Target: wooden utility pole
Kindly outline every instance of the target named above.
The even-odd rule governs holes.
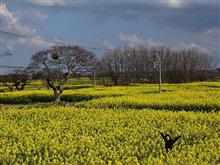
[[[161,69],[163,68],[161,68],[162,62],[162,52],[158,52],[158,61],[159,65],[158,63],[159,77],[159,93],[163,92],[162,91],[161,87],[162,81],[162,73]]]
[[[96,71],[94,67],[93,79],[94,83],[94,88],[96,85]]]
[[[158,81],[159,87],[159,93],[163,92],[162,91],[161,85],[162,83],[162,66],[161,68],[162,64],[162,54],[163,54],[162,50],[153,50],[153,54],[156,58],[158,70],[158,77],[159,83]]]

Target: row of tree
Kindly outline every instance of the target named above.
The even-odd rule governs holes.
[[[206,79],[210,68],[214,67],[213,59],[205,53],[197,49],[187,49],[179,50],[166,47],[140,47],[136,48],[126,47],[120,47],[105,53],[100,59],[96,58],[93,52],[85,50],[84,48],[77,46],[54,46],[47,50],[37,52],[32,56],[30,64],[27,68],[13,70],[15,71],[6,75],[1,75],[0,80],[4,86],[7,86],[12,92],[14,88],[18,90],[23,90],[26,85],[33,79],[41,79],[47,87],[52,89],[57,103],[59,103],[65,85],[70,77],[77,74],[85,73],[89,76],[95,74],[97,78],[101,79],[104,85],[127,85],[130,83],[154,83],[158,82],[158,70],[159,62],[161,62],[162,76],[163,82],[174,83],[196,81],[202,81]],[[160,55],[153,53],[154,49],[158,51]]]
[[[135,48],[125,47],[121,47],[108,52],[101,58],[98,67],[98,76],[102,79],[104,84],[109,85],[125,85],[131,83],[146,83],[144,82],[153,83],[158,82],[158,67],[161,62],[162,78],[163,82],[172,83],[177,83],[197,81],[203,81],[209,77],[208,71],[215,66],[213,58],[206,53],[196,48],[182,49],[173,49],[169,47],[141,47]],[[153,53],[156,49],[157,53]]]

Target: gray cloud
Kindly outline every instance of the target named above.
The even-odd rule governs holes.
[[[91,17],[97,21],[103,21],[110,17],[120,18],[133,21],[135,19],[147,20],[163,28],[174,29],[193,32],[206,31],[207,29],[220,26],[220,1],[216,0],[213,0],[209,2],[204,0],[184,0],[157,0],[153,1],[149,0],[136,0],[138,1],[130,0],[96,0],[92,1],[84,0],[71,0],[73,1],[65,0],[32,0],[26,1],[12,0],[17,5],[21,5],[25,3],[25,5],[33,5],[30,7],[40,7],[44,6],[47,10],[51,10],[55,12],[64,11],[81,12],[88,13]]]
[[[173,30],[178,31],[181,33],[191,34],[194,39],[193,43],[205,47],[217,56],[219,56],[219,47],[220,41],[219,37],[220,21],[220,1],[218,0],[206,1],[208,0],[184,0],[154,0],[156,1],[148,0],[136,0],[138,1],[130,0],[96,0],[92,1],[83,0],[71,1],[59,0],[55,1],[49,0],[32,0],[24,2],[26,6],[31,5],[32,8],[43,9],[54,12],[71,12],[88,13],[89,16],[98,23],[98,21],[104,21],[109,18],[116,18],[133,22],[134,20],[149,21],[153,24],[164,29],[169,30],[171,35]],[[18,5],[22,5],[22,3],[17,0],[12,1]]]
[[[211,48],[216,48],[212,51],[219,51],[220,53],[220,45],[219,41],[220,37],[220,27],[216,27],[208,29],[207,30],[199,35],[198,36],[199,41],[204,44]]]
[[[55,11],[63,10],[79,12],[83,12],[92,13],[99,19],[96,20],[104,20],[108,17],[115,17],[130,20],[144,18],[153,22],[154,23],[164,27],[181,29],[193,31],[201,31],[213,27],[220,26],[220,1],[215,0],[210,2],[202,0],[196,0],[192,1],[184,0],[158,0],[154,1],[142,0],[133,1],[129,0],[96,0],[92,1],[78,0],[67,1],[63,0],[31,0],[26,3],[38,5],[47,7]]]

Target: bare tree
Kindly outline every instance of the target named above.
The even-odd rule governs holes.
[[[14,88],[19,91],[24,90],[24,87],[30,83],[32,79],[32,72],[29,68],[26,68],[22,69],[18,69],[14,70],[7,75],[1,76],[0,81],[2,82],[3,86],[8,87],[9,90],[12,91],[13,91]]]
[[[12,85],[12,81],[10,75],[1,75],[0,77],[0,81],[4,87],[8,88],[10,92],[13,92],[14,88],[13,83]]]
[[[147,82],[154,83],[159,82],[158,69],[156,64],[158,64],[158,58],[153,54],[153,50],[161,50],[162,54],[160,58],[161,60],[161,79],[165,82],[172,83],[176,83],[198,81],[204,81],[207,77],[207,71],[215,66],[213,62],[213,58],[206,53],[196,48],[180,49],[162,46],[156,47],[147,47],[143,46],[137,47],[130,47],[126,46],[124,47],[120,47],[110,51],[106,52],[100,60],[101,65],[103,65],[102,69],[102,73],[98,74],[103,77],[104,85],[113,85],[126,85],[130,83],[143,83]]]
[[[92,63],[94,59],[94,55],[92,52],[85,50],[85,49],[78,46],[54,46],[49,49],[44,51],[42,51],[38,52],[32,56],[32,61],[30,65],[32,68],[44,70],[41,78],[46,82],[47,86],[53,89],[54,94],[55,98],[55,102],[58,103],[61,101],[61,96],[63,92],[64,83],[65,84],[66,84],[71,75],[80,72],[88,70],[88,68],[91,68]]]

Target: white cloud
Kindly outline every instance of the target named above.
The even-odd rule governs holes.
[[[51,6],[63,5],[65,1],[63,0],[32,0],[28,1],[34,3],[38,5]]]
[[[114,49],[114,45],[107,40],[104,40],[103,43],[107,48],[113,50]]]
[[[154,47],[161,46],[163,44],[160,42],[156,41],[152,39],[148,39],[146,43],[149,47]]]
[[[106,0],[94,0],[91,2],[88,0],[71,0],[73,1],[67,0],[29,0],[29,2],[31,2],[37,5],[50,6],[55,6],[71,4],[77,4],[96,3],[123,3],[128,2],[126,3],[135,2],[132,0],[110,0],[112,1]],[[183,1],[184,0],[157,0],[159,1],[155,1],[155,3],[159,3],[157,2],[163,3],[168,6],[171,7],[178,8],[182,7]],[[144,2],[149,3],[147,2],[152,2],[154,1],[144,0],[139,0],[136,2]]]
[[[48,18],[48,16],[42,13],[37,10],[28,10],[24,11],[19,11],[15,12],[15,15],[21,20],[32,20],[37,21],[35,20],[44,21]]]
[[[8,26],[12,26],[13,25],[17,22],[17,17],[16,19],[13,15],[13,13],[9,12],[6,6],[6,4],[0,3],[0,14],[1,22],[2,26],[4,24]]]
[[[122,33],[119,34],[119,39],[124,42],[129,46],[131,47],[140,46],[156,47],[161,46],[169,46],[165,44],[158,41],[152,40],[154,39],[144,39],[140,38],[135,34],[126,35]],[[172,46],[172,49],[182,50],[183,49],[197,49],[202,52],[209,53],[210,53],[210,50],[206,48],[206,47],[199,43],[192,42],[190,43],[180,43]],[[210,42],[209,40],[217,34],[215,33],[218,31],[213,29],[206,32],[208,36],[208,38],[203,38],[208,40],[207,42],[211,43]],[[219,40],[217,43],[216,40],[212,43],[219,44]],[[212,36],[210,39],[209,37],[210,37],[211,36]]]
[[[220,27],[212,27],[214,28],[210,28],[203,32],[198,35],[198,39],[201,44],[206,45],[207,48],[211,50],[209,51],[216,52],[219,54],[220,54]]]
[[[7,31],[11,32],[25,35],[29,35],[34,36],[40,39],[44,39],[39,35],[38,36],[37,30],[26,25],[21,23],[22,15],[23,14],[17,15],[17,13],[15,12],[10,12],[7,7],[6,4],[2,3],[0,3],[0,13],[1,29]],[[22,45],[23,45],[34,48],[45,48],[50,46],[52,45],[43,41],[35,40],[31,39],[19,38],[9,38],[3,43],[6,48],[13,50],[15,46]],[[38,15],[39,17],[39,12]]]
[[[210,53],[208,49],[196,43],[193,42],[189,43],[184,43],[178,44],[171,48],[179,50],[180,48],[180,50],[189,49],[196,49],[202,52],[209,53]]]
[[[97,43],[103,45],[108,49],[113,50],[115,47],[109,40],[105,40],[100,38],[97,38],[96,41]]]
[[[137,36],[136,34],[132,34],[128,35],[121,33],[119,35],[119,39],[124,42],[129,46],[134,47],[132,46],[143,45],[145,44],[145,41]]]
[[[119,36],[119,40],[123,42],[129,46],[131,47],[138,46],[147,46],[151,47],[158,46],[162,45],[162,43],[154,40],[152,39],[148,39],[146,40],[137,36],[137,34],[131,34],[125,35],[127,34],[120,33]]]
[[[169,0],[166,2],[169,7],[178,8],[182,7],[182,0]]]

